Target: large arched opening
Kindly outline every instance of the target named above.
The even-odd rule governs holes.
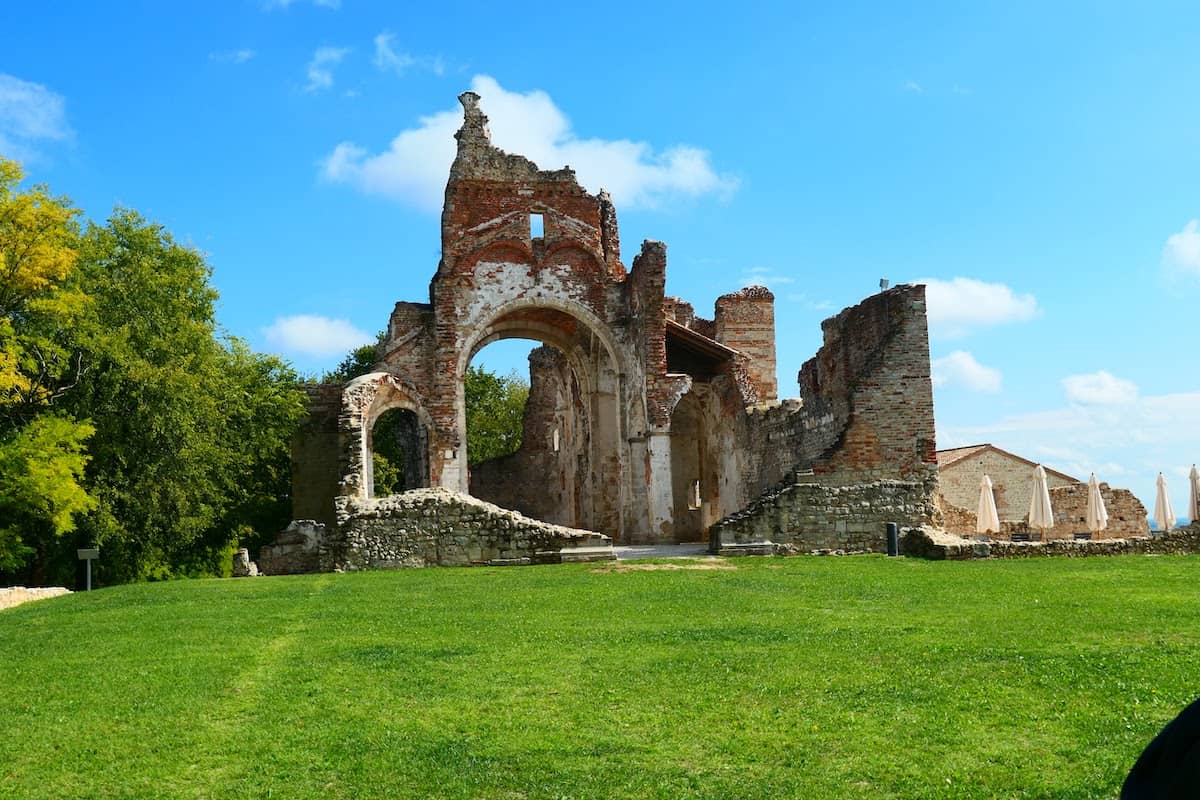
[[[459,370],[459,429],[465,433],[460,460],[468,464],[468,492],[478,497],[549,522],[598,531],[620,540],[623,528],[619,406],[620,378],[614,347],[598,321],[590,320],[586,311],[561,304],[525,300],[497,310],[488,323],[479,327],[463,352]],[[465,377],[476,356],[493,343],[515,339],[526,341],[529,369],[529,398],[522,413],[522,446],[513,454],[481,463],[471,456],[465,402]]]

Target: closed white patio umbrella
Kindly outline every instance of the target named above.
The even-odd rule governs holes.
[[[1160,472],[1157,479],[1157,493],[1154,516],[1161,532],[1169,532],[1174,527],[1175,519],[1168,495],[1165,476]]]
[[[1189,517],[1190,521],[1194,523],[1200,520],[1200,473],[1194,463],[1191,469],[1189,477],[1190,479],[1190,488]]]
[[[1054,523],[1053,515],[1048,490],[1047,478],[1043,467],[1039,464],[1034,471],[1028,525],[1043,532],[1052,527]]]
[[[977,514],[976,533],[985,534],[990,531],[999,533],[1000,525],[994,497],[993,485],[989,476],[984,474],[981,479],[979,500]]]
[[[1090,479],[1085,520],[1088,530],[1092,532],[1095,539],[1101,530],[1107,529],[1108,515],[1095,474],[1092,473]]]

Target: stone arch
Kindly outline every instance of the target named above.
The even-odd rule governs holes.
[[[540,260],[543,265],[561,265],[570,266],[577,269],[594,271],[601,269],[601,261],[595,253],[591,252],[573,241],[564,241],[550,246]]]
[[[458,261],[464,271],[472,270],[478,263],[494,261],[502,263],[512,263],[524,265],[531,265],[534,259],[532,250],[528,244],[509,239],[503,239],[491,243],[481,248],[469,257]]]
[[[342,395],[342,414],[339,420],[339,435],[341,455],[339,494],[365,498],[371,495],[371,432],[375,421],[386,411],[397,409],[411,411],[425,431],[433,431],[433,422],[420,394],[411,383],[392,373],[376,372],[355,378],[345,385]],[[425,453],[423,459],[426,472],[422,480],[423,485],[430,485],[429,456]]]
[[[590,475],[579,477],[594,489],[579,511],[579,525],[619,537],[624,526],[623,487],[621,448],[622,427],[620,415],[623,370],[618,347],[606,325],[589,310],[580,305],[557,299],[520,297],[503,304],[491,311],[481,323],[473,326],[458,355],[456,397],[459,430],[465,434],[466,418],[463,378],[472,358],[487,344],[507,338],[532,339],[552,346],[563,355],[573,371],[583,396],[590,435],[587,463]],[[459,460],[465,467],[469,457],[464,436],[460,446]],[[466,469],[462,471],[461,490],[469,491],[469,475]]]

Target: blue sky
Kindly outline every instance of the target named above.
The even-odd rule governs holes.
[[[1133,491],[1153,510],[1155,474],[1166,472],[1177,511],[1186,506],[1186,470],[1200,458],[1200,360],[1195,323],[1200,284],[1200,17],[1190,3],[930,3],[907,11],[888,4],[705,3],[405,4],[348,0],[242,0],[233,2],[4,4],[0,9],[0,152],[23,159],[30,177],[72,197],[92,218],[103,218],[117,203],[143,212],[207,254],[221,295],[220,320],[229,331],[314,373],[333,364],[349,343],[382,328],[396,299],[425,300],[439,250],[437,209],[461,90],[480,90],[498,144],[528,155],[548,169],[571,163],[591,190],[606,186],[616,199],[626,263],[646,237],[668,242],[669,289],[709,315],[714,297],[748,283],[767,283],[776,293],[781,392],[792,396],[800,364],[820,346],[820,320],[876,290],[881,277],[896,283],[928,280],[940,447],[989,442],[1086,479],[1088,472]],[[521,360],[517,348],[499,345],[479,357],[503,369]]]

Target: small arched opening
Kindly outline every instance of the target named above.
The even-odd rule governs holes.
[[[368,495],[373,497],[389,495],[429,486],[428,443],[428,430],[421,424],[416,412],[408,408],[393,407],[384,411],[370,421],[370,431],[367,437],[367,446],[371,456],[366,462]]]

